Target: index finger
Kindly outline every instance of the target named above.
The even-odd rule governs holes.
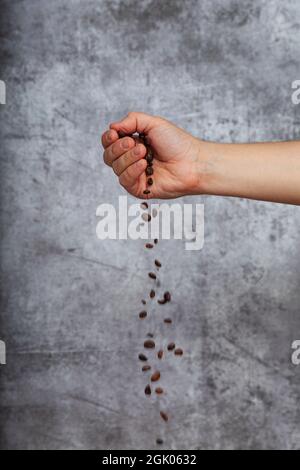
[[[105,132],[104,133],[101,138],[102,144],[105,150],[107,148],[119,139],[119,136],[117,131],[113,129],[111,129]]]

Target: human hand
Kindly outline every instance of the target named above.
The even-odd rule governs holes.
[[[201,141],[174,125],[170,122],[161,118],[141,113],[130,113],[122,120],[110,125],[110,130],[105,132],[102,137],[102,142],[104,149],[104,160],[107,165],[111,166],[118,177],[121,185],[131,194],[142,199],[148,198],[169,199],[191,194],[199,194],[205,191],[204,176],[205,156],[201,149]],[[147,165],[145,158],[147,151],[145,146],[136,139],[129,137],[119,138],[119,133],[129,134],[144,133],[154,153],[153,170],[153,185],[149,188],[151,193],[145,196],[144,192],[147,187],[147,177],[145,173]]]

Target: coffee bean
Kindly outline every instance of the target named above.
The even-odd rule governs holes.
[[[149,243],[148,243],[144,246],[148,249],[151,249],[155,246],[153,244]]]
[[[139,358],[140,361],[145,362],[149,359],[143,354],[139,354],[138,358]]]
[[[147,365],[145,366],[143,366],[142,370],[143,372],[147,372],[147,371],[151,370],[151,366]]]
[[[153,155],[152,155],[148,153],[145,158],[149,166],[149,164],[152,164],[153,160]]]
[[[163,390],[161,387],[157,387],[155,390],[156,393],[159,394],[163,394],[164,391]]]
[[[152,279],[154,280],[158,278],[157,277],[155,273],[151,272],[147,274],[149,275],[148,276]]]
[[[161,439],[159,437],[156,441],[157,445],[163,445],[164,443],[165,442]]]
[[[147,180],[147,184],[150,186],[154,185],[153,184],[153,180],[154,179],[150,178]]]
[[[183,350],[181,348],[177,348],[176,350],[175,348],[174,354],[178,356],[182,356],[183,354]]]
[[[146,305],[146,301],[144,300],[141,301],[143,305]]]
[[[160,261],[159,260],[155,260],[155,263],[156,267],[161,268],[162,265]]]
[[[169,418],[168,416],[165,412],[161,411],[160,414],[161,418],[166,422],[168,422]]]
[[[155,382],[159,380],[161,376],[160,372],[158,371],[157,371],[153,373],[151,377],[151,382]]]
[[[171,300],[171,294],[169,292],[165,292],[164,295],[164,299],[168,302],[172,301]]]
[[[151,290],[150,293],[150,298],[154,298],[155,296],[156,295],[154,290]]]
[[[147,312],[145,311],[143,311],[139,313],[139,318],[141,319],[145,319],[147,316]]]
[[[142,141],[143,140],[146,138],[146,134],[142,133],[139,133],[139,137]]]
[[[174,344],[173,342],[169,344],[167,348],[169,352],[170,351],[173,351],[174,350],[176,346],[175,343]]]
[[[143,213],[141,217],[142,217],[142,219],[146,222],[150,222],[151,220],[151,215],[146,213]]]
[[[172,319],[168,318],[165,318],[164,321],[164,323],[169,324],[171,324],[172,323]]]
[[[145,388],[145,394],[147,395],[151,395],[152,392],[151,389],[150,385],[147,385]]]
[[[160,305],[163,305],[167,303],[168,302],[164,299],[159,299],[158,302]]]
[[[154,239],[154,243],[157,244],[158,244],[158,239]]]
[[[154,172],[153,168],[150,166],[149,165],[146,169],[146,175],[148,176],[152,176]]]
[[[150,340],[146,340],[144,343],[144,347],[147,349],[151,349],[155,348],[155,343],[154,341],[149,339]]]
[[[146,190],[143,191],[143,194],[148,195],[152,192],[151,191],[146,189]]]
[[[146,202],[142,202],[140,206],[142,210],[147,210],[149,206],[148,205]]]
[[[154,155],[153,157],[153,151],[150,147],[149,149],[148,147],[147,154],[148,157],[153,159]]]
[[[160,359],[161,360],[163,356],[163,350],[159,350],[157,354],[159,360]]]

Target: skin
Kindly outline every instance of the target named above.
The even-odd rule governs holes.
[[[131,194],[141,199],[170,199],[188,195],[209,195],[238,197],[290,204],[300,205],[300,142],[292,142],[253,144],[223,144],[208,142],[198,139],[163,118],[142,113],[129,113],[123,120],[111,124],[109,129],[102,136],[105,163],[111,167],[118,177],[121,185]],[[128,137],[119,139],[119,130],[127,134],[142,133],[146,134],[154,151],[153,178],[154,182],[149,196],[142,193],[146,188],[146,178],[145,171],[147,164],[145,160],[146,148],[136,139]]]

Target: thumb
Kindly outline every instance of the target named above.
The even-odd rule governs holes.
[[[118,122],[115,122],[110,125],[110,128],[116,130],[117,132],[121,131],[127,134],[132,134],[136,132],[141,133],[149,133],[154,126],[156,125],[159,118],[143,113],[134,112],[130,112],[124,119]]]

